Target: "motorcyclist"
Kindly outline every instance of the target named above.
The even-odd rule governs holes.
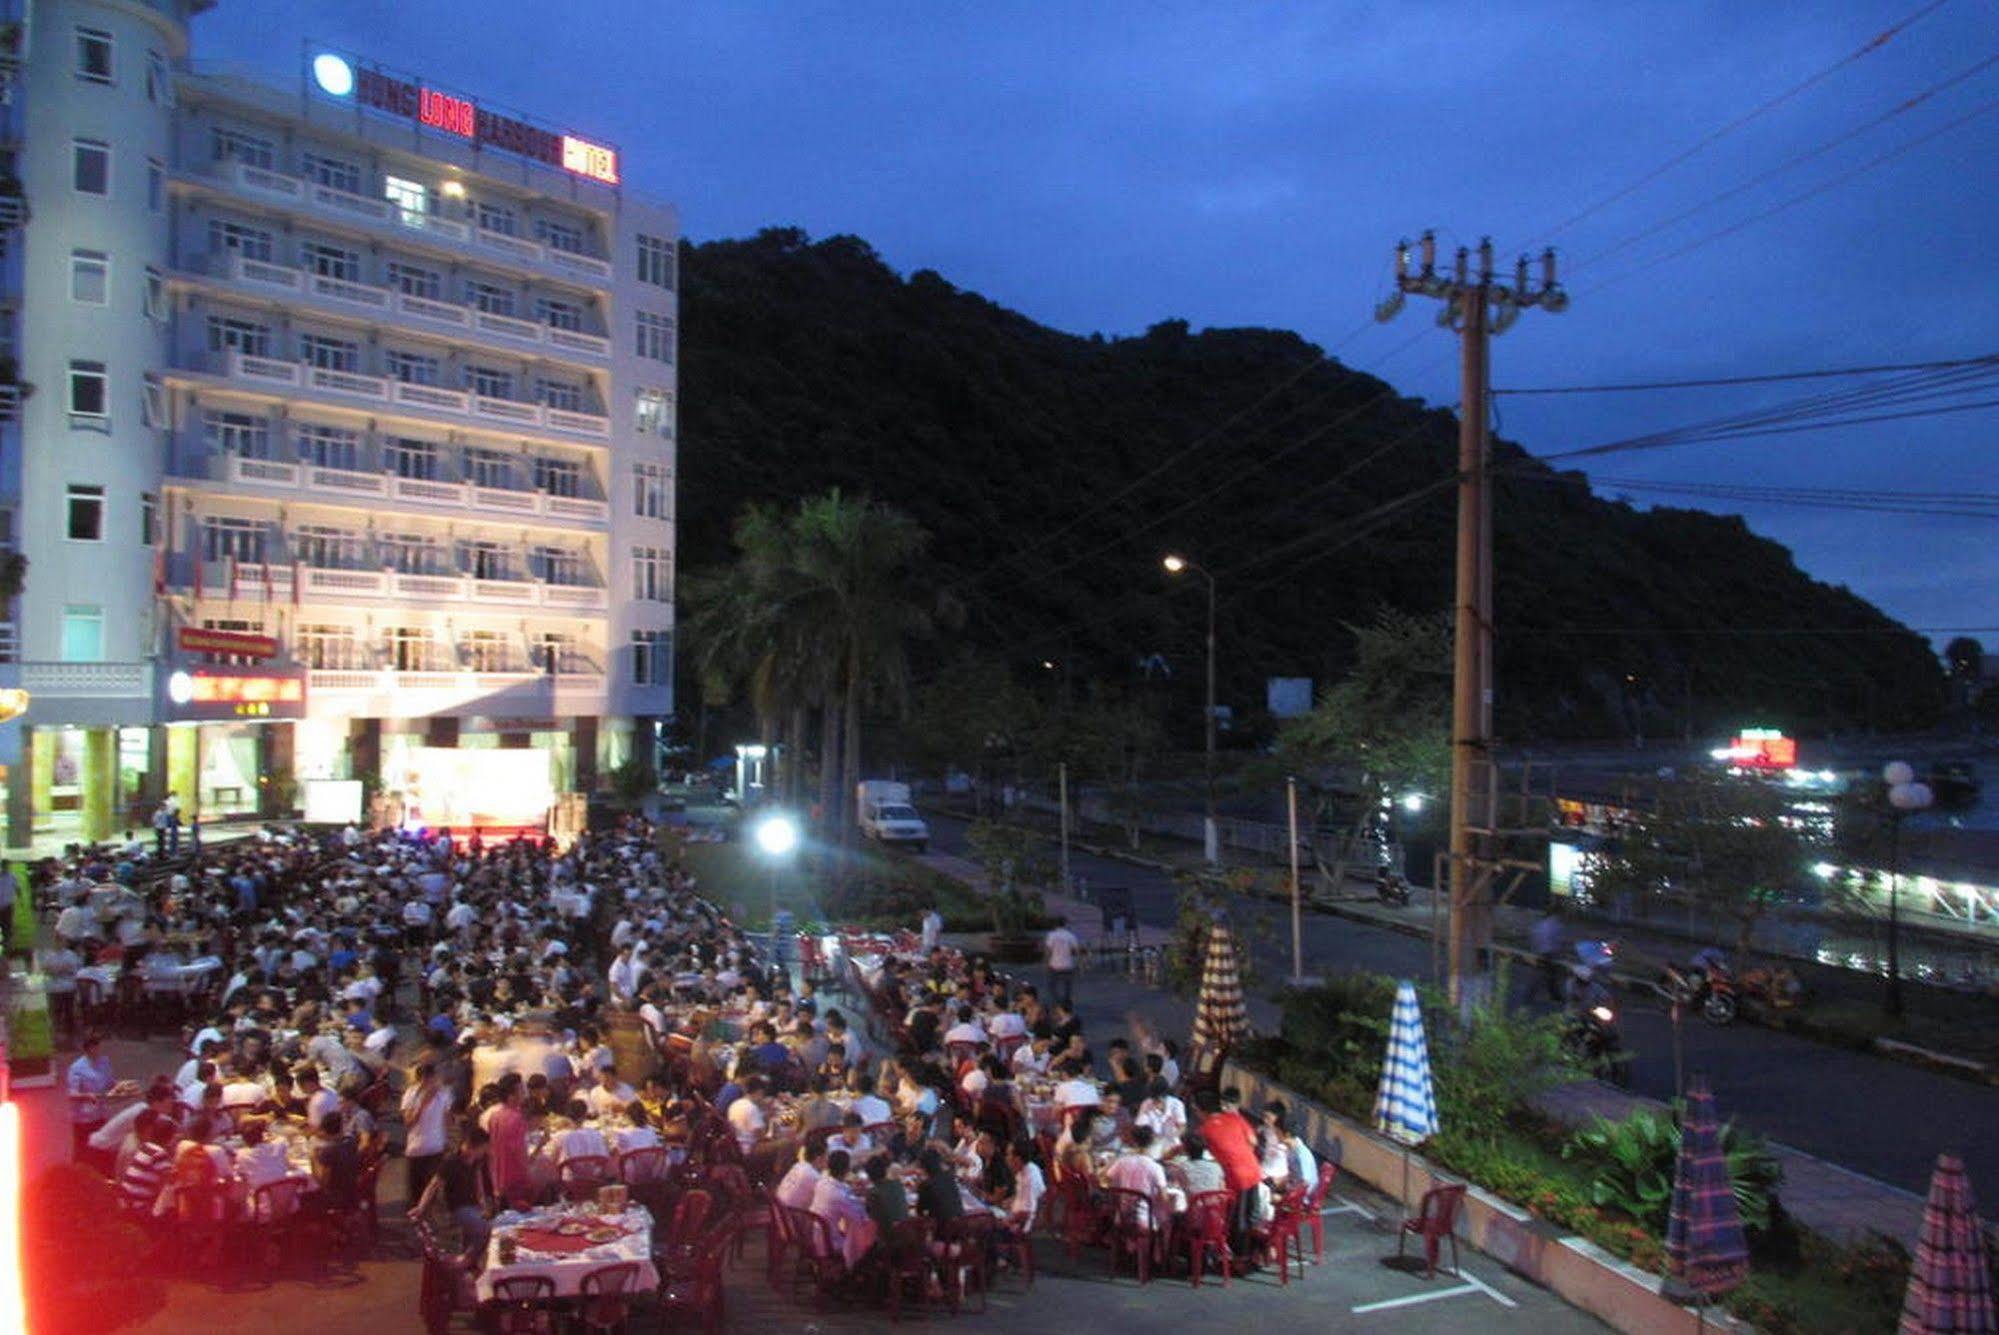
[[[1580,941],[1575,946],[1576,962],[1569,966],[1569,975],[1566,985],[1566,1000],[1569,1010],[1579,1016],[1599,1006],[1609,1006],[1611,993],[1605,979],[1613,958],[1612,947],[1605,941]]]
[[[1566,968],[1560,957],[1563,938],[1562,922],[1555,908],[1552,904],[1530,928],[1530,945],[1537,958],[1541,981],[1550,1002],[1559,1005],[1565,1001]]]

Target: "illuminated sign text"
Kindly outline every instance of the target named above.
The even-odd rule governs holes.
[[[483,147],[497,148],[611,185],[621,181],[617,150],[576,136],[559,134],[480,106],[476,102],[362,65],[351,70],[351,96],[360,104],[465,138]],[[338,97],[347,95],[334,91],[348,81],[344,78],[327,78],[327,72],[315,65],[315,76],[321,88]]]

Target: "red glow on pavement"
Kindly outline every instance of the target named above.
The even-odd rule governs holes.
[[[19,1107],[11,1101],[0,1105],[0,1335],[27,1335],[28,1328],[22,1279],[20,1217],[21,1193],[21,1128]]]

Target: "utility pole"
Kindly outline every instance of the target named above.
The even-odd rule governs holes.
[[[1493,671],[1492,529],[1487,422],[1489,338],[1508,329],[1524,308],[1537,306],[1558,314],[1569,300],[1556,281],[1553,249],[1542,252],[1540,285],[1530,290],[1528,256],[1519,257],[1512,287],[1495,285],[1491,238],[1482,239],[1473,273],[1468,249],[1458,248],[1452,275],[1437,272],[1435,233],[1427,230],[1421,237],[1419,269],[1411,273],[1411,246],[1406,239],[1396,245],[1396,291],[1376,309],[1377,321],[1393,320],[1411,293],[1445,302],[1437,321],[1460,334],[1461,389],[1454,637],[1448,969],[1450,999],[1466,1010],[1489,997],[1493,877],[1499,866],[1496,772],[1492,755]]]

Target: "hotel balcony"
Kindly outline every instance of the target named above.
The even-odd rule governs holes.
[[[315,273],[238,254],[213,254],[196,261],[203,272],[185,269],[181,274],[191,281],[213,283],[246,295],[274,297],[284,294],[288,304],[319,308],[332,314],[385,320],[391,329],[426,329],[457,343],[472,341],[517,354],[538,351],[551,357],[601,366],[611,355],[610,341],[606,335],[562,328],[546,324]]]
[[[481,486],[469,482],[408,478],[389,472],[329,468],[303,462],[245,458],[237,455],[210,455],[206,467],[194,466],[193,479],[224,483],[232,491],[254,494],[275,494],[287,499],[311,499],[309,493],[322,493],[322,499],[348,500],[371,509],[389,508],[416,513],[534,519],[538,526],[607,528],[611,519],[608,501],[589,497],[556,495],[540,491]],[[189,473],[177,470],[176,477],[187,478]]]
[[[585,660],[562,672],[450,670],[410,671],[391,669],[311,669],[308,674],[308,714],[319,717],[409,717],[474,713],[500,717],[564,718],[601,712],[608,683],[606,675]]]
[[[432,603],[468,604],[488,607],[546,609],[563,615],[601,613],[609,609],[609,589],[603,585],[554,583],[530,578],[484,578],[453,569],[432,573],[406,573],[383,567],[321,567],[288,560],[232,562],[226,559],[200,561],[199,590],[203,599],[239,601],[248,605],[290,602],[296,586],[300,602],[383,602],[400,605]],[[195,593],[196,562],[184,552],[169,559],[169,587],[178,593]]]
[[[216,162],[208,173],[183,173],[178,179],[197,186],[218,187],[235,196],[261,203],[277,203],[367,235],[424,246],[451,258],[473,256],[600,287],[608,287],[614,273],[609,259],[547,247],[543,243],[478,227],[468,220],[406,210],[387,199],[358,195],[241,162]]]
[[[480,395],[470,391],[402,381],[364,373],[339,370],[232,350],[200,355],[200,366],[169,371],[169,379],[198,374],[202,379],[188,383],[207,384],[218,381],[237,387],[274,393],[288,398],[306,395],[340,406],[376,409],[429,422],[476,425],[492,429],[539,430],[598,441],[610,439],[610,420],[606,415],[560,409],[537,403]]]

